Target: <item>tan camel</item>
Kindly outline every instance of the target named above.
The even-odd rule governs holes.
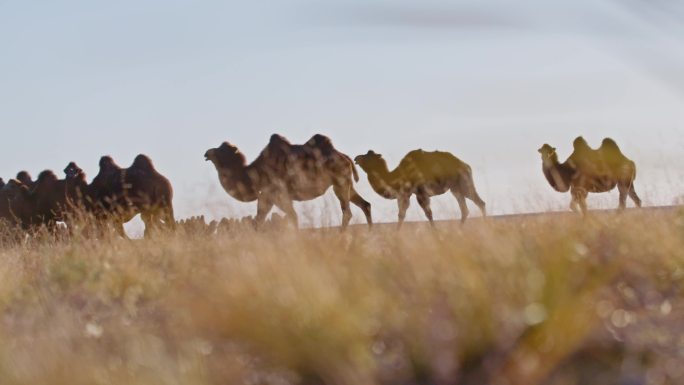
[[[625,209],[627,196],[631,198],[637,207],[641,207],[641,200],[636,193],[634,187],[634,182],[636,175],[636,168],[635,163],[623,155],[615,142],[609,138],[604,139],[601,146],[598,150],[591,149],[582,137],[577,137],[573,144],[574,152],[564,163],[560,163],[555,148],[545,143],[538,151],[542,158],[542,170],[548,182],[556,191],[563,192],[570,190],[572,198],[570,205],[571,210],[577,211],[578,206],[584,216],[587,212],[586,199],[589,193],[598,193],[610,191],[617,186],[619,193],[619,209]]]
[[[401,227],[408,209],[411,195],[415,194],[420,205],[432,225],[433,219],[430,203],[430,197],[450,191],[457,200],[461,213],[461,223],[465,222],[469,213],[465,199],[468,198],[478,206],[484,216],[486,216],[485,202],[479,197],[474,185],[470,166],[453,155],[447,152],[415,150],[408,153],[394,170],[390,171],[386,162],[381,155],[371,150],[366,154],[357,156],[354,161],[367,173],[369,182],[374,190],[383,197],[389,199],[397,199],[399,211],[397,224]]]
[[[372,226],[371,205],[354,190],[352,178],[359,180],[354,164],[348,156],[336,150],[328,137],[319,134],[315,135],[304,145],[293,145],[282,136],[274,134],[265,148],[252,163],[246,164],[245,156],[234,146],[225,142],[217,148],[209,149],[205,154],[205,158],[213,163],[217,171],[221,185],[227,193],[239,201],[246,202],[257,200],[257,214],[254,221],[258,227],[262,224],[274,205],[281,209],[293,223],[297,225],[297,215],[293,207],[293,201],[304,201],[313,199],[322,195],[332,186],[342,208],[342,229],[346,228],[352,216],[350,202],[361,208],[365,214],[368,225]]]

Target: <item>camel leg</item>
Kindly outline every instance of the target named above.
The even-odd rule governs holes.
[[[469,214],[469,210],[466,203],[465,196],[461,193],[457,191],[451,190],[452,196],[453,194],[456,199],[458,204],[461,212],[461,224],[464,224]]]
[[[632,182],[629,187],[628,194],[637,207],[641,207],[642,206],[642,202],[638,195],[637,194],[634,188],[634,184]]]
[[[166,228],[173,231],[175,228],[176,223],[175,220],[174,213],[172,205],[169,204],[162,208],[161,219],[162,219],[164,223]]]
[[[483,201],[475,189],[474,186],[471,180],[471,185],[467,192],[465,196],[477,205],[482,214],[482,218],[487,216],[486,211],[486,205],[484,201]]]
[[[352,188],[351,193],[350,201],[357,206],[363,211],[367,221],[368,227],[372,227],[373,222],[371,212],[371,204],[365,200]]]
[[[154,232],[156,227],[156,220],[155,215],[151,212],[147,211],[142,213],[141,214],[141,218],[144,223],[145,227],[144,232],[144,238],[150,238]]]
[[[266,217],[271,210],[273,206],[272,200],[262,195],[257,199],[257,212],[254,222],[257,229],[264,223]]]
[[[430,197],[428,193],[424,191],[421,191],[416,193],[417,200],[419,204],[423,210],[431,225],[434,226],[433,217],[432,211],[430,205]]]
[[[626,207],[626,202],[629,190],[629,186],[619,183],[617,187],[618,187],[619,195],[619,204],[618,209],[621,211],[625,209]]]
[[[572,189],[571,192],[573,199],[578,205],[583,216],[586,217],[587,215],[587,208],[586,199],[588,195],[588,193],[586,190],[577,188],[578,189]]]
[[[571,199],[569,207],[572,212],[577,213],[579,210],[577,201],[575,196],[571,194]]]
[[[352,213],[350,207],[350,196],[351,188],[346,186],[341,185],[337,185],[333,187],[334,192],[338,199],[339,199],[342,211],[342,222],[341,229],[344,230],[346,229],[352,217]]]
[[[399,230],[401,228],[404,221],[405,220],[406,212],[410,204],[410,194],[403,194],[398,196],[398,226]]]
[[[285,213],[286,217],[291,223],[296,230],[298,227],[298,216],[293,206],[293,201],[288,198],[281,197],[276,200],[276,206]]]

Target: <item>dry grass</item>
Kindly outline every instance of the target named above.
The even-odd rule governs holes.
[[[0,260],[0,384],[512,384],[677,384],[684,378],[684,302],[681,295],[684,282],[684,217],[675,212],[632,211],[621,215],[602,214],[585,221],[575,216],[548,216],[471,222],[464,226],[442,222],[434,232],[427,224],[411,224],[398,233],[392,226],[380,226],[369,232],[361,225],[342,235],[336,230],[268,230],[259,233],[238,224],[218,237],[193,229],[148,240],[90,239],[56,240],[45,234],[30,240],[5,237]]]

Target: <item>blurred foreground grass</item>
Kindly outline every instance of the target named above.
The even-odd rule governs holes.
[[[684,217],[678,212],[631,211],[623,214],[600,214],[586,220],[573,216],[547,216],[471,222],[462,227],[454,223],[440,223],[434,232],[426,223],[409,224],[398,233],[393,226],[357,227],[342,235],[336,230],[268,231],[257,233],[244,225],[218,237],[188,230],[147,240],[55,240],[45,236],[30,240],[7,240],[0,251],[0,384],[558,384],[675,384],[684,382]]]

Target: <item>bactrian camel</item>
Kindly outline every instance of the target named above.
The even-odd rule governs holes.
[[[591,149],[582,137],[577,137],[573,143],[574,153],[563,163],[559,163],[556,148],[545,143],[538,151],[542,158],[542,170],[548,182],[556,191],[563,192],[570,191],[572,197],[570,205],[571,210],[576,211],[578,206],[584,216],[587,212],[586,199],[589,193],[600,193],[610,191],[617,186],[619,193],[619,209],[625,209],[627,196],[631,198],[637,207],[641,207],[641,200],[636,193],[634,187],[634,182],[636,175],[636,168],[635,163],[623,155],[616,143],[611,138],[605,138],[598,150]]]
[[[394,170],[390,171],[383,157],[371,150],[364,155],[360,155],[355,158],[355,162],[367,173],[369,182],[374,190],[383,197],[389,199],[398,199],[398,226],[402,226],[409,204],[411,195],[415,194],[420,205],[431,224],[433,224],[433,217],[430,205],[430,197],[450,191],[457,200],[461,213],[461,223],[465,222],[469,213],[465,198],[468,198],[478,206],[484,216],[486,216],[485,202],[479,196],[475,188],[470,166],[453,155],[447,152],[427,152],[419,149],[408,153]]]
[[[372,225],[371,205],[356,192],[353,186],[353,180],[358,181],[358,175],[351,159],[334,148],[329,138],[319,134],[313,136],[305,145],[293,145],[282,136],[274,134],[265,148],[252,163],[247,164],[245,157],[235,146],[225,142],[218,147],[207,150],[204,157],[213,163],[218,173],[220,182],[225,191],[234,198],[243,202],[257,201],[256,226],[261,225],[274,205],[283,211],[291,222],[297,225],[297,215],[293,207],[293,201],[307,201],[323,195],[331,186],[342,207],[342,229],[346,228],[352,216],[349,202],[353,203],[362,209],[366,217],[368,225]]]

